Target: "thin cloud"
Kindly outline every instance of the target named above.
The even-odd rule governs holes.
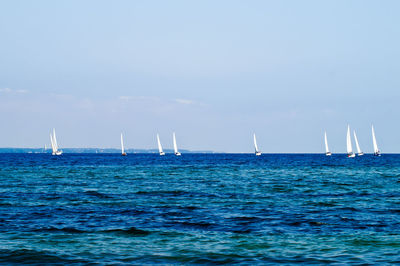
[[[203,103],[188,99],[180,98],[171,99],[165,98],[165,99],[157,97],[141,96],[120,96],[117,98],[121,101],[126,102],[133,102],[149,104],[157,104],[158,106],[162,106],[162,108],[176,108],[180,106],[206,106]]]
[[[160,101],[160,98],[156,97],[139,96],[118,96],[119,100],[126,101]]]
[[[13,91],[9,88],[2,88],[1,87],[0,92],[9,93]]]
[[[119,96],[119,99],[124,101],[128,101],[132,99],[132,97],[130,96]]]
[[[50,93],[50,96],[59,97],[63,98],[72,97],[72,95],[68,94],[53,93]]]
[[[24,94],[28,92],[28,90],[20,89],[17,90],[9,88],[0,88],[0,92],[5,93],[12,94],[10,93],[19,94]]]
[[[175,99],[175,102],[180,103],[178,104],[191,105],[195,103],[195,102],[191,100],[187,99],[181,99],[177,98],[179,99]]]

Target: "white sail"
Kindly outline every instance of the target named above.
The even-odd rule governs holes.
[[[176,140],[175,131],[173,134],[173,142],[175,156],[176,155],[178,156],[182,154],[178,151]]]
[[[330,155],[331,153],[329,150],[327,136],[326,131],[324,135],[325,143],[326,155]]]
[[[353,149],[352,148],[351,137],[350,132],[350,128],[348,125],[347,134],[347,151],[348,157],[354,157]]]
[[[56,151],[58,151],[58,143],[57,142],[55,129],[53,127],[53,140]]]
[[[57,151],[58,149],[57,143],[54,134],[53,137],[54,150]]]
[[[160,141],[159,134],[157,134],[157,139],[159,154],[161,155],[165,155],[165,152],[164,154],[163,149]]]
[[[173,142],[174,152],[177,153],[178,152],[176,140],[175,131],[173,134]]]
[[[50,137],[52,149],[52,155],[61,155],[62,153],[62,151],[58,150],[58,145],[56,137],[55,129],[53,127],[53,133],[50,133]]]
[[[379,151],[376,139],[373,124],[372,127],[372,133],[373,143],[374,155],[380,155],[380,151]]]
[[[261,155],[261,153],[258,147],[255,133],[254,132],[253,137],[254,143],[255,153],[257,156]]]
[[[363,153],[360,148],[359,144],[355,130],[353,132],[356,146],[358,155],[363,155]]]
[[[254,133],[253,138],[254,142],[255,152],[258,152],[259,150],[257,145],[256,136]]]
[[[50,138],[52,150],[53,155],[56,151],[54,144],[53,137],[51,133],[50,134]]]
[[[121,153],[122,155],[126,155],[124,147],[123,135],[121,132]]]

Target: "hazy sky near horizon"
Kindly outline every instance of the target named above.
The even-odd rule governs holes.
[[[183,149],[234,152],[253,152],[252,133],[256,132],[260,148],[265,152],[324,152],[323,133],[326,129],[332,152],[345,152],[345,136],[348,122],[356,131],[362,148],[367,152],[372,152],[370,124],[374,124],[381,152],[400,152],[398,113],[400,90],[400,28],[400,1],[337,0],[333,1],[112,1],[16,1],[0,2],[0,130],[0,147],[41,147],[49,142],[50,129],[56,127],[60,147],[119,147],[119,133],[124,131],[127,148],[155,148],[157,132],[165,148],[172,148],[172,131],[176,132],[179,146]]]

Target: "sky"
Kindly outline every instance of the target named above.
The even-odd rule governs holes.
[[[37,147],[50,146],[49,133],[55,127],[60,147],[119,147],[119,133],[124,132],[126,148],[155,149],[157,132],[165,148],[172,148],[172,132],[176,132],[178,145],[182,149],[227,152],[253,152],[252,134],[256,133],[260,149],[265,153],[288,152],[324,152],[323,135],[326,129],[332,152],[345,153],[347,123],[356,130],[361,148],[366,152],[372,152],[371,124],[374,124],[378,143],[382,152],[400,152],[399,132],[400,64],[400,2],[395,0],[377,1],[357,0],[213,1],[98,1],[42,1],[0,1],[0,147]]]

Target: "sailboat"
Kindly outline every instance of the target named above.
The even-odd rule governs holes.
[[[361,151],[358,141],[357,136],[355,130],[353,132],[356,146],[357,150],[357,155],[360,156],[364,155],[365,154]]]
[[[327,137],[326,130],[324,136],[325,142],[326,156],[331,156],[332,154],[329,150]]]
[[[176,140],[175,131],[173,134],[173,140],[174,150],[174,154],[177,156],[181,156],[181,154],[178,150]]]
[[[165,155],[165,151],[164,153],[163,150],[160,140],[158,133],[157,135],[157,139],[159,154],[161,156]]]
[[[347,135],[347,157],[351,158],[354,157],[355,157],[355,155],[352,149],[351,137],[350,132],[350,128],[348,124]]]
[[[52,155],[61,155],[62,153],[62,151],[60,150],[58,150],[58,144],[56,138],[56,133],[54,127],[53,129],[53,133],[50,133],[50,137],[52,149]]]
[[[380,150],[378,148],[376,139],[373,124],[372,127],[372,134],[373,142],[374,154],[372,155],[377,156],[381,156]]]
[[[256,156],[260,156],[262,154],[260,150],[259,151],[257,143],[256,139],[256,136],[254,132],[253,138],[254,142],[255,154]]]
[[[126,156],[127,154],[125,151],[124,146],[123,135],[121,132],[121,154],[122,156]]]

